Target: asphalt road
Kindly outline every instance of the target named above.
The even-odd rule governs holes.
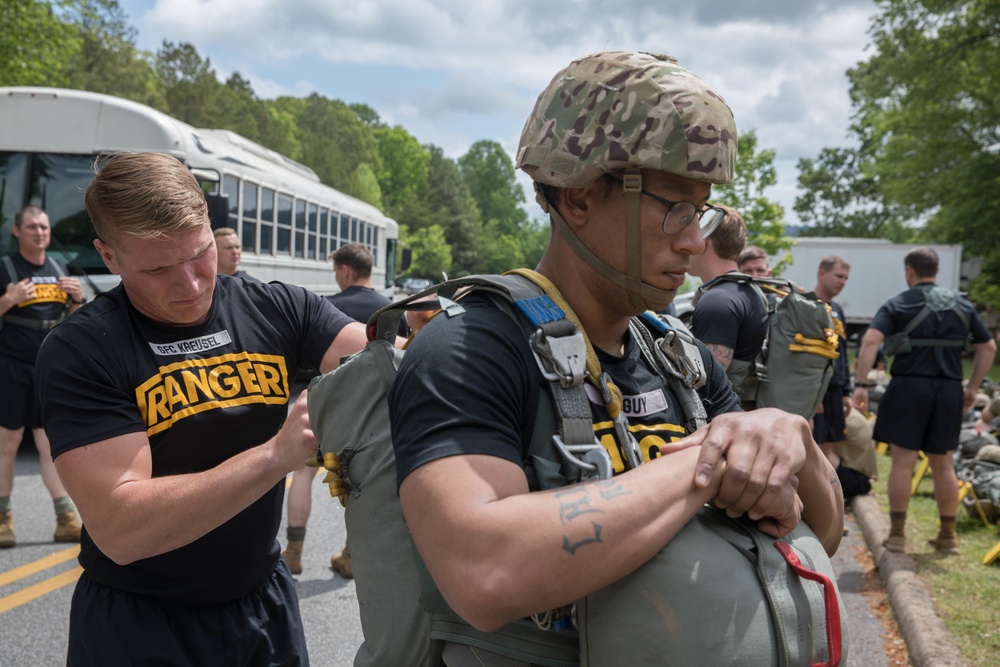
[[[68,611],[74,583],[78,575],[76,559],[77,546],[51,543],[54,520],[51,502],[38,475],[36,454],[22,450],[18,457],[13,502],[18,543],[15,548],[0,550],[0,667],[45,667],[65,664],[68,633]],[[308,528],[303,574],[297,577],[301,608],[312,664],[333,667],[349,667],[362,640],[354,584],[330,571],[329,555],[342,547],[345,535],[343,510],[317,477],[313,487],[313,511]],[[866,576],[866,548],[860,531],[849,516],[850,531],[834,561],[850,621],[849,666],[880,667],[889,664],[884,650],[881,623],[872,610],[873,593],[880,585],[875,578]],[[284,543],[284,525],[278,537]]]

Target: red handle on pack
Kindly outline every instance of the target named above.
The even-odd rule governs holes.
[[[774,545],[794,572],[801,577],[820,583],[823,587],[824,593],[824,604],[826,616],[826,631],[829,661],[821,663],[815,663],[812,667],[838,667],[841,661],[842,645],[842,633],[836,587],[826,575],[805,568],[789,544],[782,541],[776,541]]]

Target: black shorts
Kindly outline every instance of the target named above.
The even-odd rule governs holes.
[[[871,484],[869,478],[865,474],[839,464],[836,470],[836,473],[840,482],[845,502],[849,502],[855,496],[868,494],[871,489]]]
[[[846,418],[843,405],[843,394],[841,388],[837,388],[832,391],[827,391],[822,400],[823,412],[815,415],[813,419],[813,436],[818,444],[837,442],[846,440]]]
[[[278,559],[278,565],[257,590],[241,598],[220,604],[191,605],[125,592],[96,583],[85,572],[78,582],[72,599],[67,667],[83,666],[138,665],[232,667],[308,666],[309,662],[295,585],[284,559]]]
[[[874,440],[892,444],[911,450],[921,450],[928,454],[947,454],[957,447],[962,419],[963,395],[961,384],[958,380],[932,378],[916,376],[898,376],[893,378],[880,402],[878,414],[874,427]]]
[[[0,427],[10,430],[16,430],[24,427],[31,429],[41,428],[41,415],[35,399],[34,365],[0,355],[0,387],[3,387],[3,400],[0,400]]]

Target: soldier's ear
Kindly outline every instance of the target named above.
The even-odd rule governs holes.
[[[100,239],[95,239],[93,243],[95,248],[99,253],[102,259],[110,272],[116,275],[120,275],[116,253],[112,247]]]
[[[579,227],[585,224],[597,205],[604,202],[608,196],[608,185],[605,179],[600,178],[581,188],[559,188],[558,208],[565,221],[572,227]]]

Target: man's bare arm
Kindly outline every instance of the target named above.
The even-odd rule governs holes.
[[[65,452],[54,460],[60,478],[76,505],[89,533],[103,553],[120,565],[167,552],[193,542],[239,513],[317,452],[318,446],[309,425],[304,391],[279,433],[269,441],[231,458],[214,468],[203,472],[153,478],[151,451],[146,434],[141,432],[119,436]]]
[[[710,343],[705,343],[706,347],[709,349],[719,365],[721,366],[723,370],[728,370],[734,358],[734,349],[720,344]]]
[[[513,620],[568,604],[629,574],[659,551],[714,494],[723,466],[718,468],[709,487],[697,490],[692,482],[698,450],[691,448],[659,459],[606,481],[568,486],[552,491],[531,493],[521,466],[500,458],[480,455],[461,455],[439,459],[422,466],[405,478],[399,493],[406,520],[417,547],[437,585],[452,608],[475,627],[490,632]]]

